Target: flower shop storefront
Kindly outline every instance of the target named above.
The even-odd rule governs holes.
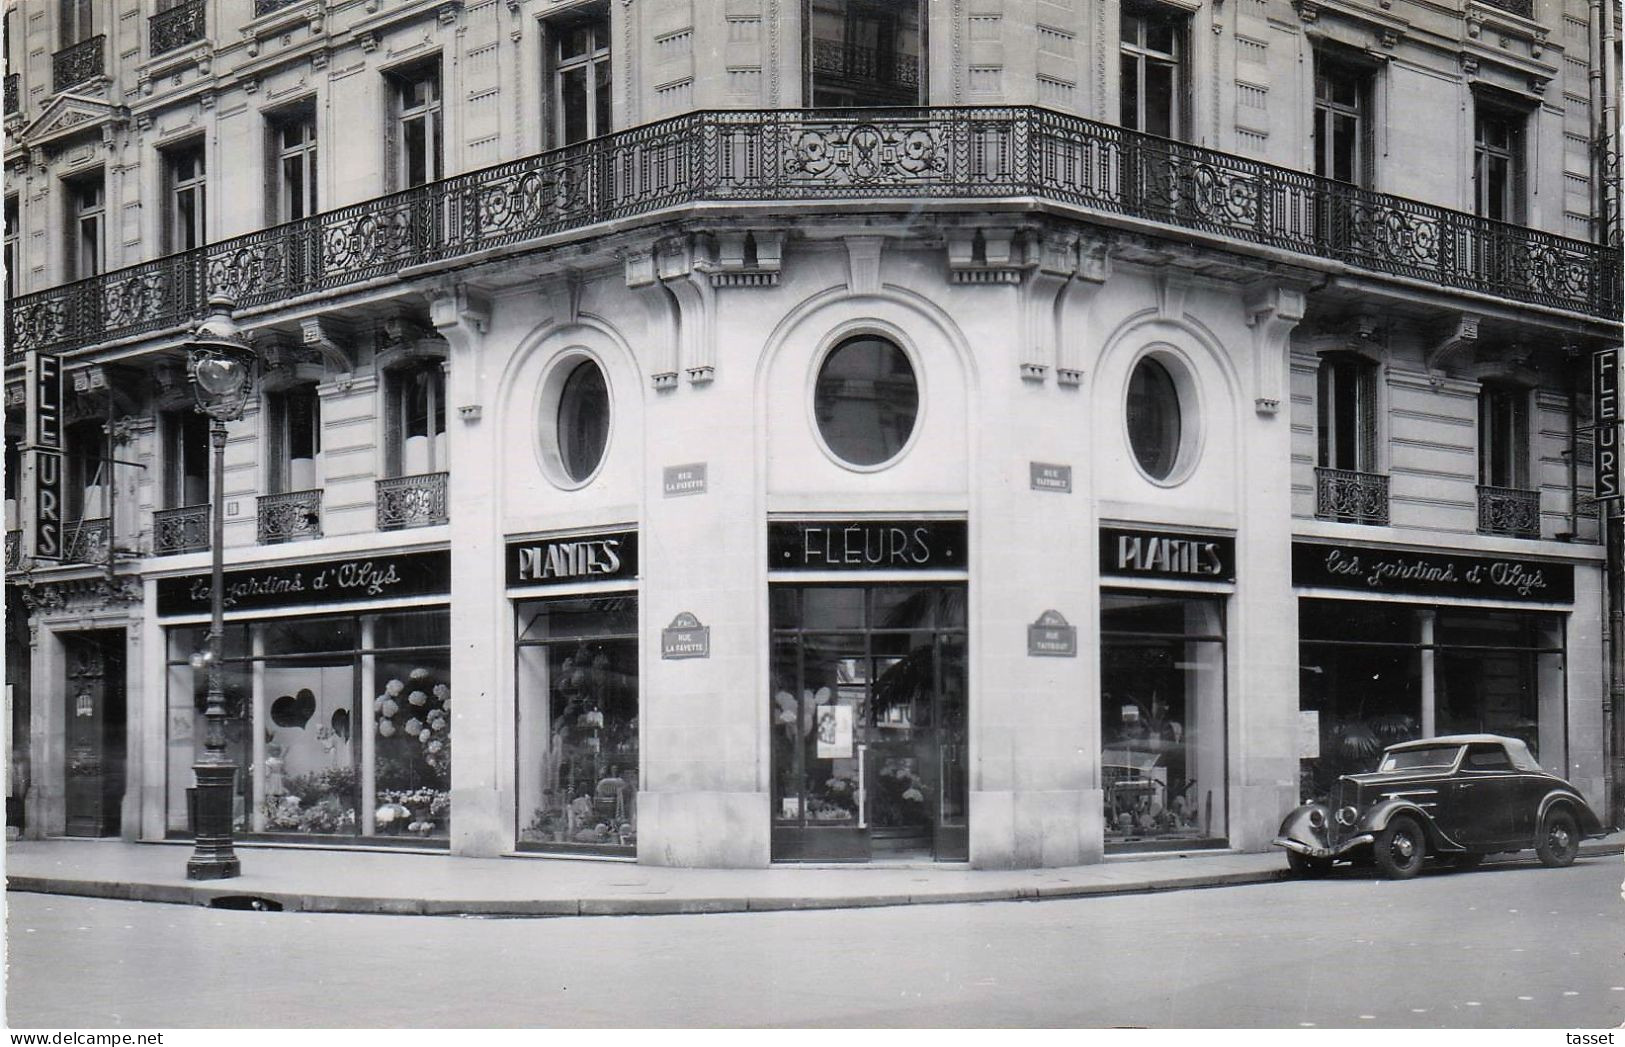
[[[1299,595],[1300,795],[1324,799],[1340,775],[1372,770],[1383,747],[1409,739],[1447,734],[1494,733],[1523,739],[1545,768],[1561,775],[1568,771],[1567,614],[1527,604],[1571,604],[1574,593],[1573,566],[1545,561],[1422,553],[1299,542],[1294,548],[1294,581],[1301,588],[1358,590],[1384,599]]]
[[[517,802],[516,850],[635,858],[637,841],[637,794],[641,777],[639,726],[638,562],[635,530],[525,538],[507,543],[506,580],[515,611],[515,642]]]
[[[237,765],[234,830],[249,839],[322,842],[367,841],[446,847],[449,839],[452,727],[448,599],[449,557],[444,551],[382,555],[227,572],[222,676],[227,712],[227,754]],[[167,830],[172,835],[187,835],[187,790],[193,783],[192,765],[203,752],[207,675],[198,654],[206,649],[207,623],[190,621],[208,606],[209,581],[205,575],[159,580],[159,614],[172,620],[165,631],[167,715]]]
[[[968,859],[967,656],[966,524],[962,521],[854,521],[774,522],[769,525],[771,668],[768,712],[771,736],[772,816],[771,854],[774,861],[863,861],[879,858]]]

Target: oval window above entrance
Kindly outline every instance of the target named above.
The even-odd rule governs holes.
[[[607,445],[609,426],[609,403],[607,387],[603,373],[593,360],[581,360],[570,372],[561,388],[557,416],[557,443],[560,463],[569,479],[576,483],[585,483],[594,473],[602,460]]]
[[[1174,380],[1167,367],[1154,358],[1146,357],[1139,361],[1131,376],[1127,395],[1126,416],[1129,441],[1140,468],[1153,480],[1165,482],[1172,474],[1177,464],[1182,437],[1183,422],[1179,394]]]
[[[909,358],[897,344],[878,336],[864,335],[845,339],[829,353],[819,371],[814,396],[814,410],[819,432],[829,450],[845,464],[862,468],[879,466],[895,458],[905,447],[914,430],[919,408],[918,381]]]

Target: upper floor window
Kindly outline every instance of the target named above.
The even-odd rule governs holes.
[[[163,251],[169,253],[191,250],[206,243],[205,156],[203,142],[196,142],[166,150],[163,154],[163,176],[165,181]]]
[[[442,109],[439,66],[437,62],[390,74],[393,105],[392,136],[394,188],[409,188],[442,179]]]
[[[1524,198],[1523,153],[1524,115],[1479,102],[1475,116],[1474,187],[1476,213],[1482,217],[1505,222],[1522,222]]]
[[[266,183],[274,196],[270,209],[276,222],[294,221],[318,213],[317,166],[318,149],[315,112],[309,108],[300,108],[272,119],[269,130],[273,169]]]
[[[445,430],[445,384],[443,367],[439,359],[422,360],[386,372],[385,392],[386,456],[385,467],[388,476],[414,476],[446,470],[448,461]]]
[[[600,12],[581,19],[557,24],[554,31],[555,43],[552,54],[555,119],[554,129],[555,145],[568,145],[607,133],[611,124],[611,79],[609,22],[607,13]]]
[[[1481,390],[1479,398],[1479,481],[1482,485],[1522,490],[1529,489],[1529,391],[1521,386],[1502,384],[1486,384]]]
[[[1377,400],[1377,366],[1369,360],[1350,354],[1327,354],[1321,362],[1317,382],[1317,422],[1318,464],[1322,467],[1363,472],[1377,472],[1377,441],[1379,412]]]
[[[1178,11],[1156,4],[1125,1],[1120,13],[1121,55],[1120,103],[1120,122],[1123,127],[1165,137],[1178,137],[1183,133],[1184,111],[1184,54],[1186,47],[1188,17]]]
[[[99,171],[66,182],[70,226],[66,242],[67,254],[67,268],[70,279],[84,279],[102,273],[104,262],[105,211],[105,191],[103,174]]]
[[[106,437],[102,418],[80,420],[65,427],[64,434],[63,519],[70,522],[85,519],[99,519],[109,516],[108,491],[104,469]]]
[[[1315,175],[1362,186],[1370,186],[1373,180],[1374,146],[1372,139],[1374,123],[1371,111],[1372,83],[1370,74],[1365,70],[1318,53],[1315,57],[1315,92],[1312,134]]]
[[[924,26],[917,0],[879,3],[868,0],[815,0],[809,5],[804,66],[807,71],[811,104],[820,107],[907,106],[923,104],[924,96],[922,65]]]
[[[8,298],[15,297],[19,291],[20,283],[17,273],[20,220],[18,198],[14,195],[5,197],[4,206],[4,265],[6,276],[6,293]]]
[[[164,508],[178,508],[209,503],[209,460],[210,448],[207,417],[191,407],[162,412],[160,426],[163,452],[162,499]]]
[[[58,27],[60,47],[65,48],[84,41],[95,35],[94,18],[94,0],[59,0],[58,9]]]
[[[320,468],[322,445],[320,400],[315,384],[305,383],[267,394],[265,430],[268,438],[268,481],[271,494],[313,490],[321,486]]]

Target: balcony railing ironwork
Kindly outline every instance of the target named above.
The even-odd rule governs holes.
[[[1480,485],[1477,489],[1478,519],[1478,531],[1483,534],[1500,535],[1522,538],[1539,538],[1541,534],[1540,496],[1538,491]]]
[[[211,504],[203,504],[154,511],[153,517],[153,554],[157,556],[206,551],[211,548]]]
[[[1526,18],[1533,18],[1533,0],[1478,0],[1485,5]]]
[[[262,17],[300,1],[298,0],[254,0],[254,18]]]
[[[1389,522],[1389,479],[1388,475],[1322,467],[1316,467],[1316,516],[1322,519],[1370,525],[1386,526]]]
[[[5,531],[5,570],[9,572],[17,569],[21,566],[22,546],[22,532],[19,528]]]
[[[380,479],[376,481],[376,523],[378,530],[391,530],[444,524],[448,521],[447,498],[448,472],[426,474]]]
[[[105,70],[104,57],[105,35],[98,35],[55,52],[53,56],[53,91],[61,92],[89,80],[103,75]]]
[[[86,564],[107,564],[111,554],[111,528],[109,518],[103,517],[86,519],[68,523],[64,528],[63,563]]]
[[[178,5],[149,17],[149,55],[154,57],[203,39],[206,34],[205,0],[183,0]]]
[[[20,98],[20,73],[12,73],[4,75],[3,88],[3,114],[8,116],[20,112],[21,103]]]
[[[813,39],[812,59],[813,75],[854,83],[873,83],[895,86],[915,87],[919,85],[919,60],[917,56],[892,50],[880,50],[835,40]]]
[[[258,496],[258,543],[263,544],[274,544],[322,537],[321,516],[322,489],[309,490]]]
[[[700,202],[891,201],[913,207],[923,198],[1040,199],[1090,212],[1127,216],[1400,277],[1617,320],[1621,308],[1619,251],[1034,107],[968,107],[870,110],[696,112],[450,178],[19,298],[7,307],[8,360],[30,350],[60,351],[188,324],[213,295],[226,295],[246,310],[298,296],[398,278],[402,271],[524,245],[604,223]]]

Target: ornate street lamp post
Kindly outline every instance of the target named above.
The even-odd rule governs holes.
[[[193,766],[197,786],[192,791],[192,817],[195,845],[187,864],[187,879],[199,880],[231,878],[240,874],[240,864],[232,845],[236,767],[226,755],[224,692],[222,687],[223,627],[223,477],[226,422],[240,419],[252,390],[255,355],[231,315],[234,302],[217,296],[209,301],[209,314],[186,343],[188,374],[200,413],[209,416],[212,453],[211,550],[211,622],[204,653],[193,658],[194,668],[204,664],[208,670],[204,752]]]

